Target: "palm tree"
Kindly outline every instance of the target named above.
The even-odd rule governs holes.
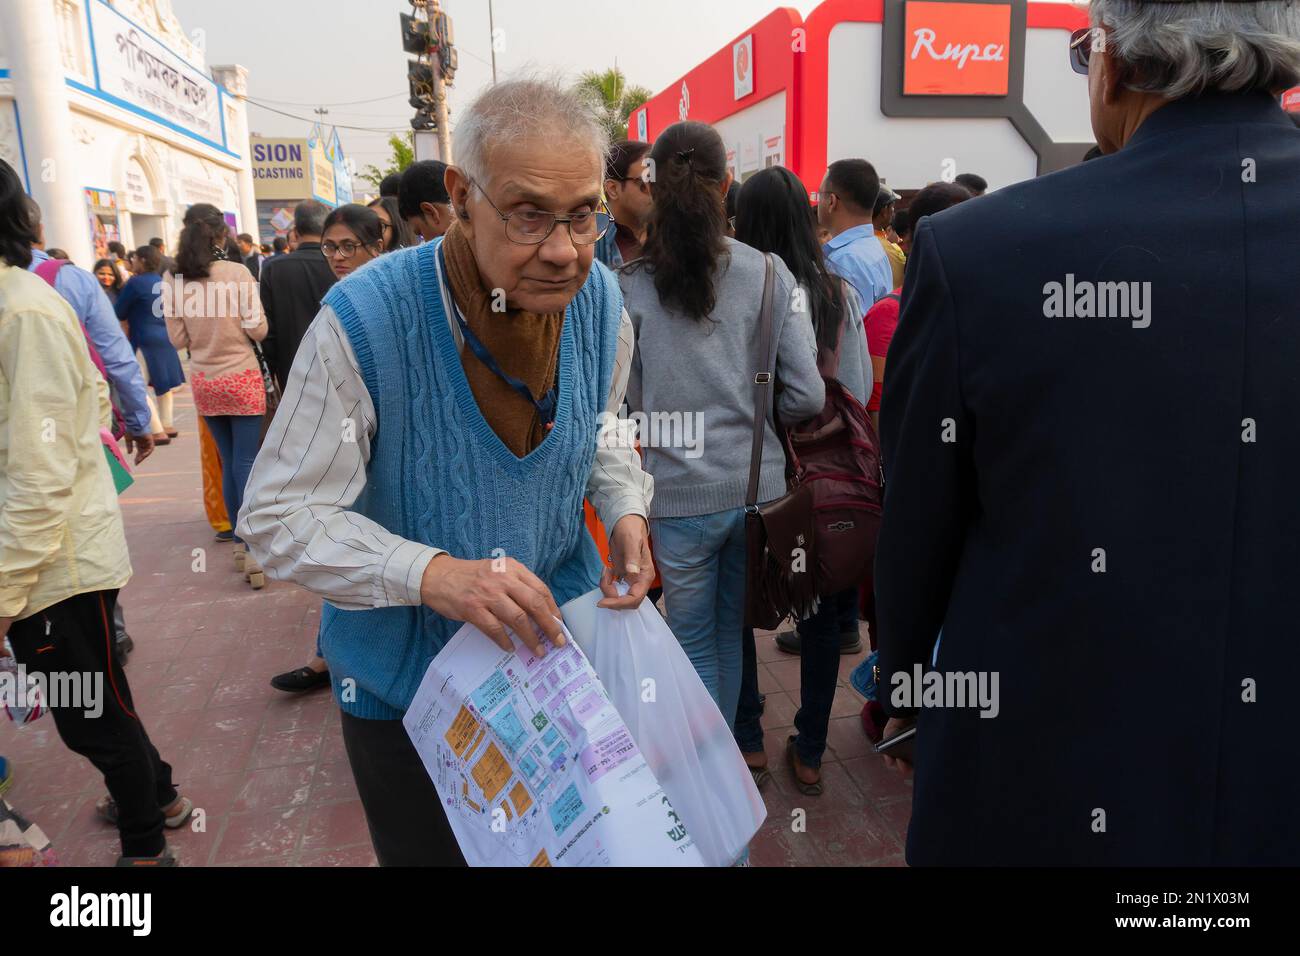
[[[601,72],[589,71],[581,74],[575,91],[591,100],[608,128],[612,141],[627,140],[627,126],[630,115],[652,96],[652,92],[643,86],[629,86],[623,72],[616,67]]]

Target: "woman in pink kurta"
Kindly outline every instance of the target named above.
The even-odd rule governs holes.
[[[247,480],[259,446],[266,396],[258,360],[251,343],[263,341],[268,329],[255,279],[243,264],[222,259],[229,231],[220,210],[210,204],[196,204],[187,211],[176,257],[177,273],[165,275],[162,299],[171,344],[190,350],[190,381],[196,408],[211,432],[221,455],[223,495],[232,526],[236,521]],[[265,585],[261,568],[247,555],[243,543],[235,537],[235,562],[255,589]]]

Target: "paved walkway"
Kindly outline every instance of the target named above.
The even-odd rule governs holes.
[[[198,442],[192,399],[186,387],[175,399],[180,438],[153,453],[122,500],[134,576],[120,597],[136,647],[126,669],[138,711],[179,784],[203,811],[201,832],[188,828],[168,833],[183,865],[347,866],[375,864],[365,822],[342,744],[338,711],[325,691],[297,698],[272,690],[270,676],[306,662],[315,646],[320,600],[296,586],[270,581],[264,590],[254,593],[234,570],[229,545],[216,543],[201,506]],[[857,717],[861,702],[846,680],[860,656],[843,658],[820,797],[802,797],[783,763],[783,746],[797,707],[800,661],[777,650],[769,633],[759,637],[760,687],[766,694],[767,747],[775,780],[763,790],[770,816],[752,846],[753,865],[901,865],[911,787],[871,755]],[[110,866],[119,854],[116,833],[96,819],[93,802],[103,793],[102,778],[87,761],[65,750],[49,717],[22,729],[0,719],[0,750],[16,767],[9,800],[47,832],[63,865]],[[792,825],[804,816],[802,832]]]

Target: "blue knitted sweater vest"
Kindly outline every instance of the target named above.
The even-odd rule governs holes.
[[[544,581],[560,605],[596,586],[602,569],[599,554],[584,525],[583,498],[594,459],[600,414],[607,406],[622,312],[622,296],[615,277],[598,263],[566,312],[560,343],[558,411],[554,426],[540,446],[520,460],[501,442],[481,413],[469,387],[443,305],[437,261],[441,240],[383,256],[334,286],[323,301],[334,310],[351,343],[378,417],[364,491],[352,508],[403,538],[441,548],[460,559],[515,558]],[[323,610],[320,642],[341,708],[354,717],[397,720],[406,711],[432,657],[462,625],[423,607],[402,606],[360,611],[344,611],[326,603]]]

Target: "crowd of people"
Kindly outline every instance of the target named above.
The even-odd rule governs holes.
[[[789,429],[817,419],[841,387],[864,417],[887,487],[875,560],[858,584],[816,592],[771,639],[800,662],[799,708],[783,754],[799,792],[817,797],[841,658],[871,644],[862,727],[875,743],[916,730],[914,751],[887,750],[886,763],[917,776],[908,854],[911,863],[1252,863],[1300,861],[1300,770],[1276,756],[1289,731],[1282,688],[1264,682],[1297,666],[1284,585],[1300,568],[1300,525],[1285,484],[1300,436],[1287,388],[1300,355],[1293,277],[1259,257],[1297,247],[1300,135],[1271,94],[1300,80],[1300,24],[1284,2],[1222,5],[1200,19],[1114,0],[1092,0],[1094,23],[1112,42],[1068,51],[1088,80],[1097,158],[1056,174],[995,190],[972,172],[900,196],[863,156],[831,162],[813,196],[792,170],[772,165],[735,183],[718,130],[684,119],[648,142],[615,143],[579,98],[551,82],[518,79],[493,85],[458,119],[454,165],[422,160],[385,180],[369,205],[298,204],[287,241],[271,252],[204,203],[189,207],[172,261],[157,241],[130,253],[118,246],[89,273],[49,257],[36,208],[12,169],[0,162],[0,420],[9,424],[0,453],[0,623],[17,660],[107,672],[120,693],[100,723],[56,712],[59,735],[105,774],[101,815],[121,831],[123,864],[174,862],[162,836],[192,809],[135,714],[115,635],[125,635],[119,591],[131,576],[119,509],[102,463],[101,426],[124,438],[137,464],[177,436],[173,395],[186,384],[214,453],[204,463],[238,570],[255,590],[269,577],[306,587],[324,600],[315,656],[270,682],[286,694],[332,688],[375,851],[383,866],[464,862],[434,787],[401,722],[430,661],[465,621],[507,649],[513,635],[538,654],[561,639],[558,607],[597,586],[607,609],[655,601],[729,727],[760,790],[771,780],[748,589],[754,569],[751,517],[790,491]],[[1043,295],[1068,281],[1148,284],[1158,315],[1053,318]],[[925,671],[992,678],[1001,696],[978,707],[893,693]],[[606,428],[634,416],[699,420],[699,442]],[[756,386],[776,383],[769,406],[756,408]],[[56,442],[31,437],[52,418]]]

